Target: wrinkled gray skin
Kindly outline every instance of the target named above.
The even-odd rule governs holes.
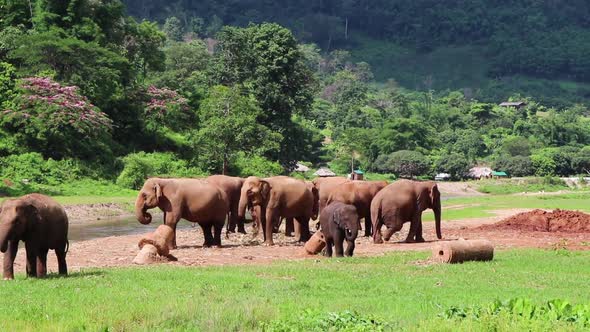
[[[26,265],[26,272],[29,277],[44,277],[47,273],[47,254],[50,249],[55,250],[58,262],[59,274],[67,275],[66,255],[69,243],[67,238],[68,234],[68,219],[65,211],[60,204],[47,196],[39,194],[29,194],[19,198],[5,201],[0,208],[0,251],[4,253],[3,276],[5,280],[14,279],[13,265],[18,249],[19,240],[25,242],[27,260]]]
[[[358,220],[359,216],[354,205],[350,205],[339,202],[333,202],[324,208],[320,215],[320,221],[321,229],[326,241],[326,245],[325,256],[330,257],[333,255],[332,246],[334,246],[335,252],[335,256],[339,257],[348,256],[353,256],[355,245],[355,241],[358,235],[359,225]],[[347,243],[346,251],[343,250],[343,243],[345,239]]]
[[[371,204],[371,212],[374,231],[373,236],[374,243],[383,243],[383,240],[388,241],[391,236],[396,232],[400,230],[405,222],[410,222],[410,230],[405,242],[425,242],[422,233],[422,221],[421,216],[423,211],[427,209],[432,209],[435,216],[435,223],[437,238],[441,240],[441,207],[440,194],[436,182],[428,181],[423,182],[407,180],[399,180],[384,188],[375,195]],[[383,224],[387,227],[383,238],[380,230]]]

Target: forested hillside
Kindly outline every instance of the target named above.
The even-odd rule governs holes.
[[[589,7],[584,1],[444,1],[264,1],[202,1],[196,2],[128,1],[126,5],[117,0],[87,1],[5,1],[0,1],[0,178],[4,179],[0,191],[10,194],[47,188],[85,178],[135,189],[150,175],[199,176],[210,173],[224,173],[244,176],[289,173],[297,161],[316,166],[326,164],[339,173],[349,172],[351,160],[361,169],[404,176],[432,177],[436,172],[447,172],[458,179],[474,164],[487,164],[516,176],[531,175],[543,176],[584,174],[590,170],[590,133],[585,84],[590,74],[588,26]],[[451,73],[457,68],[478,69],[479,80],[459,79]],[[515,77],[527,77],[528,89],[507,89],[508,83],[521,82]],[[499,102],[509,99],[527,102],[525,107],[499,107]],[[459,56],[475,52],[481,57],[468,62]],[[442,76],[430,75],[423,62]],[[409,77],[414,68],[422,68],[418,76]],[[387,65],[393,59],[399,66],[393,69]],[[460,85],[469,80],[474,86]]]
[[[384,81],[392,77],[409,89],[427,90],[434,87],[438,90],[468,88],[481,100],[491,101],[518,92],[535,95],[556,106],[590,99],[590,88],[587,84],[590,78],[590,12],[590,3],[582,0],[557,0],[547,1],[525,0],[500,1],[496,0],[448,1],[426,0],[347,0],[343,1],[327,0],[238,1],[234,0],[210,1],[194,1],[128,0],[129,13],[137,17],[154,19],[162,23],[171,18],[177,19],[184,31],[212,37],[224,25],[246,26],[249,22],[276,22],[290,29],[300,41],[316,43],[325,52],[337,49],[349,49],[357,60],[367,62],[377,69],[377,79]]]

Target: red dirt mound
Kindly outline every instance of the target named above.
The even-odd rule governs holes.
[[[505,219],[495,224],[491,225],[482,226],[482,228],[491,229],[505,229],[529,231],[558,232],[590,232],[590,214],[586,214],[578,211],[563,210],[557,209],[551,212],[544,211],[544,210],[537,209],[529,212],[520,213]]]

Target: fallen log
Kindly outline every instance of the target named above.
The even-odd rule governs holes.
[[[175,261],[178,259],[169,253],[169,248],[173,238],[174,232],[170,226],[165,225],[161,225],[153,232],[148,234],[138,242],[138,246],[140,251],[133,261],[133,263],[141,265],[166,261]]]
[[[433,246],[432,255],[433,260],[442,263],[461,263],[465,261],[488,261],[493,259],[494,246],[489,240],[458,240],[456,241],[444,241],[438,242]]]
[[[304,248],[308,254],[314,255],[320,253],[323,248],[324,248],[326,244],[324,234],[320,231],[316,231],[310,239],[305,243]]]

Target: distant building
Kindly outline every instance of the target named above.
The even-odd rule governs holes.
[[[296,169],[295,167],[294,172],[300,172],[304,173],[310,171],[310,168],[302,164],[298,163],[296,165]]]
[[[314,175],[321,177],[331,177],[336,176],[336,174],[328,168],[322,167],[315,172]]]
[[[446,173],[438,173],[437,175],[436,173],[435,180],[438,181],[445,181],[450,180],[451,176],[450,174]]]
[[[355,170],[350,174],[349,178],[353,180],[363,180],[364,178],[364,172],[360,170]]]
[[[492,173],[492,177],[497,178],[504,178],[508,177],[508,174],[506,172],[502,171],[493,171]]]
[[[519,109],[522,107],[526,106],[526,102],[522,101],[519,101],[515,102],[504,102],[500,103],[500,106],[505,107],[513,107],[517,109]]]
[[[492,169],[488,167],[474,167],[470,169],[468,173],[468,177],[475,179],[482,179],[491,178],[492,176]]]

